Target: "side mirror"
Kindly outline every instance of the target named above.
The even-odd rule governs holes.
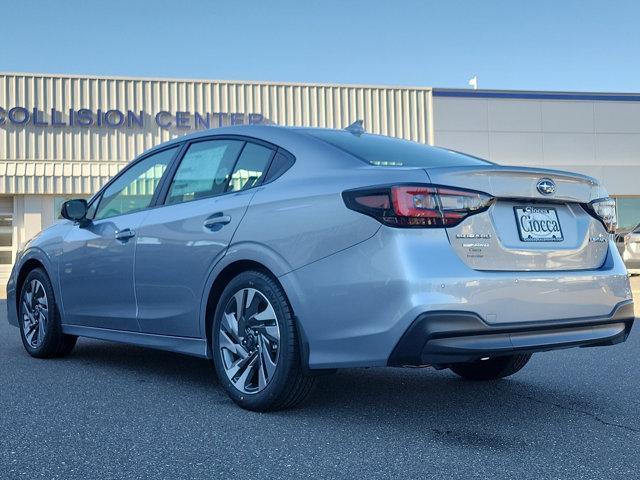
[[[86,217],[88,209],[88,205],[86,199],[73,199],[67,201],[63,203],[61,210],[61,214],[63,218],[77,222],[86,223],[87,221]]]

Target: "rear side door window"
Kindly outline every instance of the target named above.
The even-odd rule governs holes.
[[[171,182],[165,204],[175,204],[214,196],[224,193],[226,189],[238,156],[242,150],[245,142],[241,140],[232,140],[223,139],[203,141],[191,144],[182,159]]]
[[[261,184],[274,154],[274,150],[265,146],[252,143],[247,143],[240,156],[237,163],[234,167],[226,192],[234,192],[248,189]]]

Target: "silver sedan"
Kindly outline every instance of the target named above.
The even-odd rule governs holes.
[[[62,206],[64,220],[39,234],[19,253],[8,284],[9,321],[19,328],[26,351],[35,358],[68,355],[81,336],[169,350],[211,359],[224,388],[238,405],[255,411],[293,407],[309,393],[316,375],[348,367],[424,365],[449,369],[467,380],[493,380],[521,370],[534,352],[570,347],[611,345],[626,340],[633,322],[633,304],[625,266],[610,236],[616,227],[615,204],[595,178],[560,171],[500,166],[472,156],[407,141],[365,133],[358,122],[344,130],[250,126],[229,127],[176,138],[139,156],[89,200],[70,200]]]

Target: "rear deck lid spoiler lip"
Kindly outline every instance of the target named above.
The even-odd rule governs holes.
[[[485,165],[487,166],[460,166],[425,168],[427,174],[433,183],[455,187],[472,189],[484,192],[498,199],[511,199],[555,203],[589,203],[594,200],[604,198],[608,196],[606,191],[595,178],[582,174],[543,168]],[[546,178],[553,180],[558,187],[555,193],[548,195],[543,195],[536,190],[536,182]]]
[[[488,175],[497,173],[532,174],[547,175],[568,180],[586,182],[592,185],[599,185],[598,180],[593,177],[584,174],[562,170],[554,169],[550,169],[542,167],[529,167],[490,164],[486,165],[460,166],[450,166],[428,167],[425,168],[428,174],[431,172],[435,174],[447,172],[463,172],[473,174],[484,174]]]

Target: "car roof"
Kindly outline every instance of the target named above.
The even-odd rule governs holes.
[[[276,126],[278,125],[262,125],[245,125],[229,126],[203,130],[180,136],[158,145],[146,151],[141,155],[145,156],[172,146],[178,145],[186,141],[204,139],[208,137],[230,135],[244,136],[267,142],[284,149],[297,157],[313,170],[309,170],[310,173],[317,168],[325,169],[330,167],[346,169],[363,164],[360,160],[353,156],[320,139],[303,132],[311,128]],[[313,160],[321,158],[321,162]],[[329,129],[316,129],[320,130],[331,130]],[[338,131],[347,131],[334,129]]]
[[[286,146],[281,144],[283,141],[287,144],[305,139],[310,139],[307,135],[302,134],[302,128],[296,127],[287,127],[275,125],[235,125],[202,130],[174,138],[153,148],[161,148],[191,140],[209,137],[215,135],[236,135],[252,137],[266,141],[286,148]]]
[[[251,137],[271,143],[293,152],[304,145],[312,145],[317,148],[327,148],[336,153],[336,147],[313,135],[313,131],[331,131],[347,135],[353,134],[345,129],[293,126],[285,126],[261,124],[259,125],[240,125],[220,127],[198,131],[177,137],[154,147],[144,153],[148,153],[187,141],[218,135],[235,135]],[[436,152],[448,150],[430,145],[422,144],[423,146]],[[383,135],[372,134],[365,132],[366,136],[379,136],[393,138]],[[354,159],[352,155],[340,150],[342,154]],[[462,154],[468,156],[472,155]]]

